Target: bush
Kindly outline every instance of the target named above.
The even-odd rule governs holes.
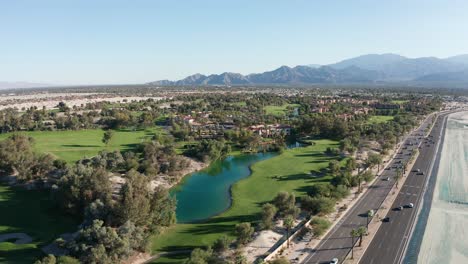
[[[302,199],[301,206],[303,210],[308,212],[312,214],[313,215],[318,215],[316,214],[322,215],[330,213],[334,211],[335,202],[333,199],[325,197],[313,197],[307,196]]]
[[[246,223],[241,223],[236,225],[236,229],[235,230],[238,240],[238,244],[240,245],[244,245],[248,243],[251,239],[254,232],[254,228],[253,227],[252,228],[250,223],[244,222]]]
[[[323,218],[317,217],[315,217],[311,220],[310,225],[312,226],[314,235],[315,237],[319,237],[324,234],[327,229],[331,226],[331,223],[327,220]]]

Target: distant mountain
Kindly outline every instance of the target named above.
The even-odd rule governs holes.
[[[407,59],[408,58],[395,54],[388,53],[386,54],[372,54],[364,55],[353,58],[347,59],[328,66],[338,69],[346,68],[351,66],[355,66],[363,69],[380,71],[387,65],[399,62]]]
[[[468,65],[468,54],[462,54],[464,55],[459,55],[446,58],[445,61],[467,65]]]
[[[468,82],[468,70],[466,71],[454,72],[450,72],[438,73],[427,75],[415,79],[415,81],[420,82],[459,82],[457,83],[464,82]]]
[[[468,63],[465,65],[460,62],[468,58],[457,56],[445,59],[441,59],[433,57],[414,58],[408,58],[394,54],[372,54],[361,56],[336,63],[329,66],[339,69],[345,67],[354,66],[369,70],[378,71],[384,76],[383,81],[409,81],[423,76],[437,73],[463,71],[467,67]]]
[[[389,83],[404,82],[408,83],[415,82],[450,82],[454,81],[461,82],[465,82],[465,75],[468,71],[468,55],[460,55],[442,59],[434,57],[409,58],[395,54],[388,53],[386,54],[370,54],[344,60],[333,64],[322,66],[314,64],[293,67],[283,66],[271,71],[246,75],[228,72],[217,74],[208,75],[196,74],[177,81],[162,80],[149,83],[154,85],[169,86],[221,85],[246,85],[269,84],[335,84],[358,83]]]
[[[336,69],[326,66],[315,68],[307,66],[297,66],[293,68],[287,66],[283,66],[272,71],[254,74],[250,74],[246,76],[236,73],[223,73],[218,75],[214,74],[207,76],[199,74],[190,76],[181,80],[171,82],[166,80],[152,82],[148,84],[157,85],[189,86],[198,85],[244,85],[267,84],[300,84],[323,83],[352,83],[373,82],[379,78],[380,74],[374,71],[364,70],[357,67],[350,67],[342,69]]]

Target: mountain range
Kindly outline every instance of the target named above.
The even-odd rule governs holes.
[[[169,86],[228,85],[300,84],[331,84],[382,83],[415,83],[419,84],[444,83],[468,83],[468,55],[460,55],[442,59],[434,57],[409,58],[395,54],[372,54],[364,55],[327,65],[312,64],[292,67],[282,66],[274,70],[261,73],[256,73],[245,75],[229,72],[208,75],[196,74],[177,81],[162,80],[148,83],[152,85]]]

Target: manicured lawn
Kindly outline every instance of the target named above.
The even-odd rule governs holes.
[[[403,104],[409,102],[409,100],[392,100],[392,103],[397,104]]]
[[[392,116],[387,116],[377,115],[375,116],[371,116],[368,121],[368,123],[373,124],[375,124],[387,122],[393,120],[394,117]]]
[[[244,101],[242,101],[240,102],[231,103],[234,105],[241,106],[246,106],[246,102]]]
[[[300,105],[296,104],[285,104],[281,106],[269,105],[264,107],[264,109],[266,112],[266,114],[279,115],[277,116],[285,115],[287,111],[287,107],[297,107]]]
[[[25,233],[32,237],[33,242],[28,244],[19,245],[9,242],[0,242],[0,263],[33,263],[36,259],[42,255],[41,247],[48,244],[63,233],[76,231],[79,221],[63,215],[59,213],[58,209],[53,208],[52,203],[49,198],[51,194],[47,191],[42,191],[28,190],[0,185],[0,234],[16,232],[21,233]]]
[[[105,130],[99,129],[95,129],[71,131],[44,131],[20,132],[35,138],[34,147],[38,152],[45,153],[49,153],[68,162],[73,162],[85,157],[90,157],[94,156],[100,151],[105,149],[110,150],[125,150],[132,149],[142,142],[151,138],[156,132],[162,130],[159,128],[151,128],[151,129],[131,131],[133,130],[120,130],[114,131],[114,134],[108,146],[101,141]],[[11,133],[0,134],[0,140],[7,138]]]
[[[337,147],[337,142],[329,140],[315,140],[316,145],[299,148],[285,150],[282,154],[267,160],[256,163],[252,167],[253,172],[251,176],[240,181],[232,187],[233,202],[232,207],[224,213],[200,223],[186,224],[178,224],[163,234],[154,239],[153,252],[162,251],[168,251],[185,250],[212,244],[216,239],[224,234],[234,238],[233,230],[236,224],[243,222],[254,222],[258,220],[262,204],[271,201],[279,191],[293,192],[298,196],[304,196],[312,184],[319,182],[328,182],[332,176],[313,177],[310,172],[318,173],[328,166],[329,161],[334,158],[323,154],[327,147]],[[181,263],[183,256],[161,258],[154,263]]]

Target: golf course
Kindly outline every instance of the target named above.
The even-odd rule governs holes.
[[[338,141],[324,140],[314,140],[312,145],[286,150],[282,153],[269,159],[257,162],[251,166],[252,174],[248,177],[239,181],[233,185],[231,190],[232,198],[232,204],[230,208],[221,214],[200,222],[192,223],[177,224],[162,234],[153,239],[153,253],[173,251],[180,251],[180,254],[158,259],[154,263],[179,263],[190,255],[186,251],[197,247],[210,245],[218,238],[224,235],[234,238],[233,230],[236,224],[243,222],[256,222],[259,218],[262,204],[270,201],[281,191],[293,192],[299,197],[305,195],[312,184],[323,182],[328,182],[332,177],[322,170],[327,168],[329,161],[336,158],[323,154],[327,147],[337,147]]]

